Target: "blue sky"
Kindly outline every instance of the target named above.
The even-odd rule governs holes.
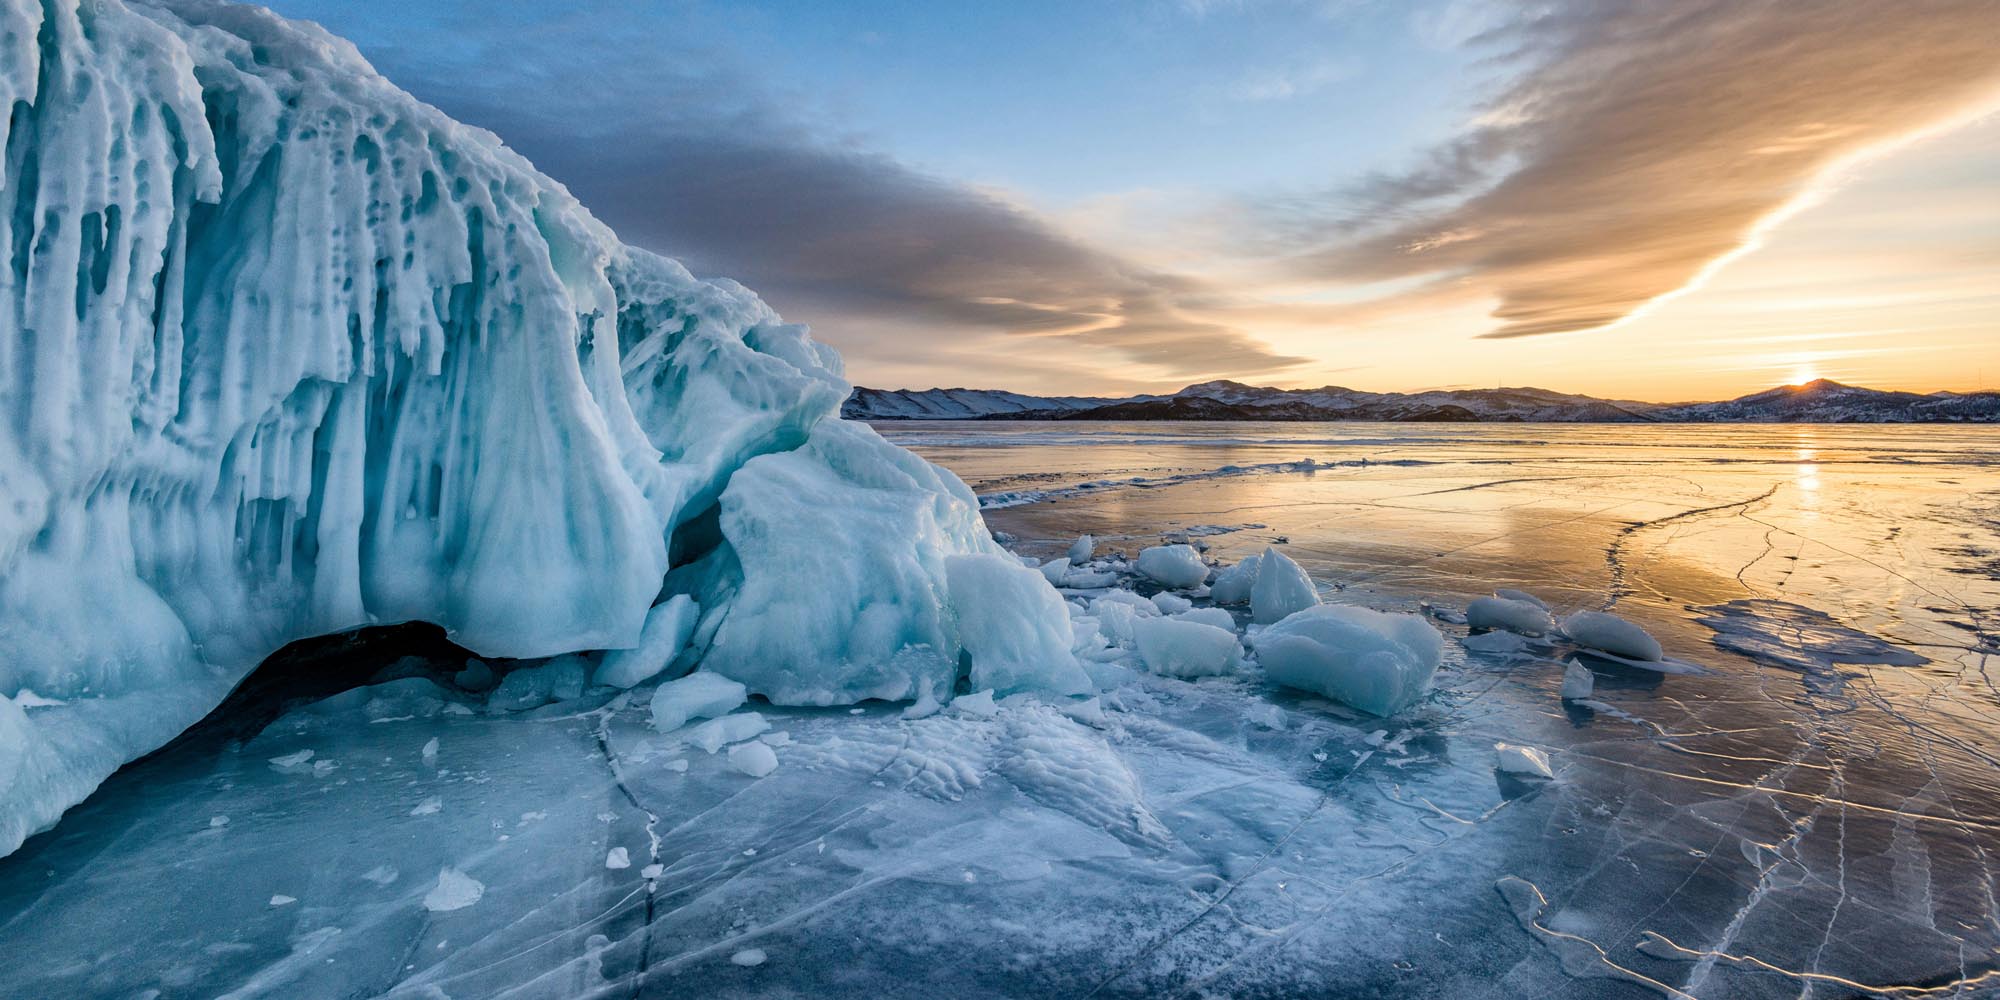
[[[698,273],[736,276],[843,351],[856,382],[878,385],[974,384],[1062,392],[1159,390],[1214,376],[1293,386],[1339,381],[1374,390],[1524,382],[1617,395],[1675,399],[1755,388],[1777,368],[1915,388],[1961,387],[1968,353],[2000,373],[1999,231],[2000,167],[1991,112],[2000,102],[1989,0],[1934,0],[1911,10],[1860,0],[1427,0],[1108,0],[1098,3],[708,3],[277,0],[280,13],[316,20],[355,43],[391,79],[457,117],[492,129],[569,187],[629,241],[682,258]],[[1799,356],[1766,363],[1717,351],[1717,323],[1802,342]],[[1634,346],[1709,344],[1667,375],[1631,362]],[[1784,289],[1783,329],[1774,329],[1749,285]],[[1895,290],[1905,305],[1893,318],[1851,304]],[[1772,275],[1840,274],[1817,291]],[[1815,335],[1841,341],[1847,354],[1809,349]],[[1937,357],[1911,363],[1897,344],[1920,345]]]

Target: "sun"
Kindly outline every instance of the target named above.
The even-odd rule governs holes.
[[[1822,377],[1816,365],[1812,361],[1801,360],[1794,365],[1788,383],[1792,385],[1804,385],[1817,380]]]

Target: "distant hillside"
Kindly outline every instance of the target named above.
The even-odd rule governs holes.
[[[1594,398],[1534,388],[1443,390],[1414,393],[1372,393],[1335,386],[1290,391],[1223,380],[1194,384],[1170,395],[1142,395],[1123,398],[1034,396],[1005,391],[968,389],[882,390],[857,387],[842,409],[843,417],[868,420],[929,419],[1272,421],[1516,422],[1772,422],[1847,423],[2000,422],[2000,392],[1915,394],[1848,386],[1826,380],[1768,390],[1727,401],[1668,405]]]

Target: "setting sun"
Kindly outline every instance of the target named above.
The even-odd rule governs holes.
[[[1802,360],[1793,367],[1788,384],[1795,385],[1805,385],[1822,377],[1815,363]]]

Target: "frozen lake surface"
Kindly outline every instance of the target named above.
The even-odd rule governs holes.
[[[2000,651],[2000,428],[911,423],[880,429],[968,480],[1018,552],[1050,559],[1084,531],[1125,552],[1183,535],[1229,563],[1274,544],[1306,568],[1328,602],[1441,613],[1447,653],[1430,698],[1387,721],[1272,687],[1255,674],[1190,682],[1142,674],[1092,703],[1013,704],[906,719],[899,704],[806,710],[757,704],[778,768],[753,779],[734,755],[649,729],[645,701],[586,697],[500,715],[450,680],[466,663],[441,642],[401,635],[299,652],[300,672],[407,681],[318,699],[278,671],[180,742],[121,771],[90,800],[0,864],[0,996],[813,997],[1924,997],[2000,995],[2000,695],[1988,673]],[[1560,700],[1568,644],[1472,640],[1452,613],[1497,588],[1528,590],[1561,612],[1613,609],[1705,673],[1668,675],[1582,655],[1595,683],[1588,700]],[[1499,741],[1545,752],[1553,782],[1502,772]]]

